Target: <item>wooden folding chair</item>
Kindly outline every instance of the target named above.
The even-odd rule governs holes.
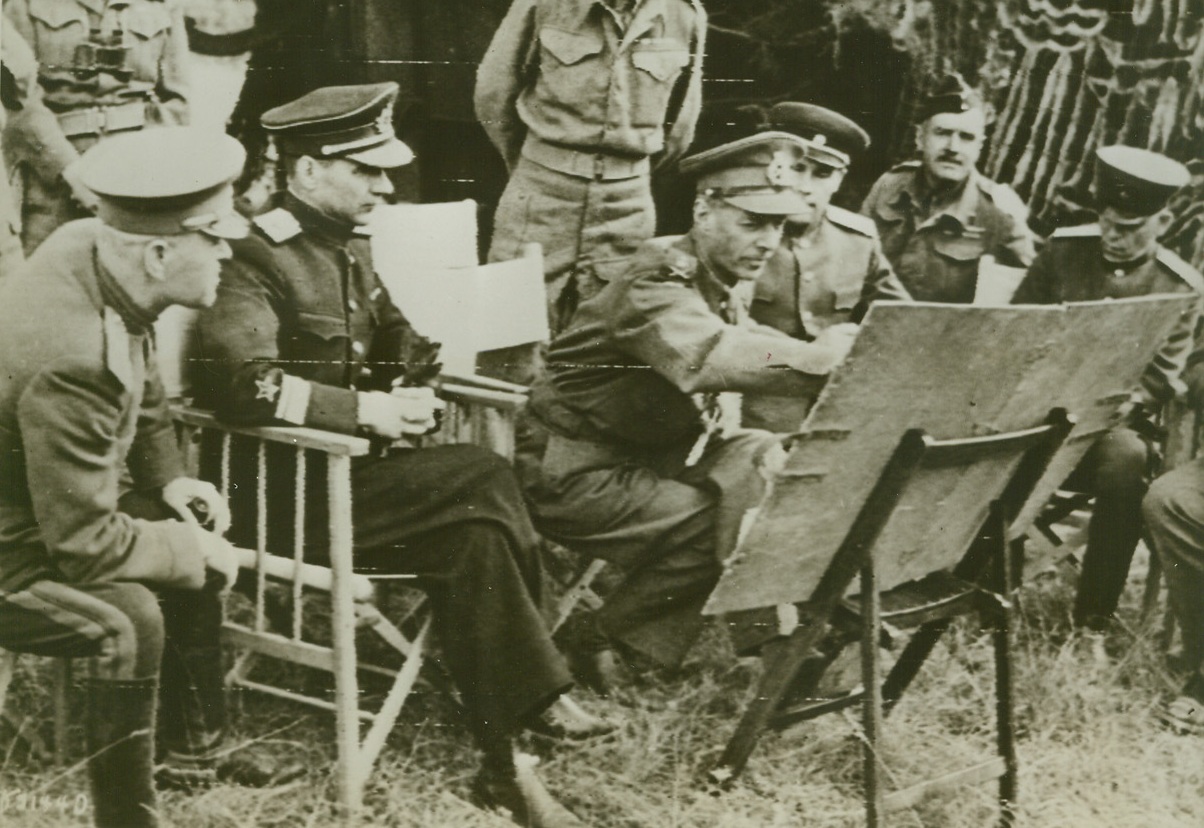
[[[1012,574],[1010,550],[1019,533],[1012,524],[1072,426],[1064,412],[1054,411],[1045,425],[1017,432],[938,441],[916,429],[905,433],[808,603],[798,606],[799,624],[789,636],[764,647],[765,670],[754,697],[710,778],[725,785],[742,771],[765,728],[780,728],[861,702],[865,735],[864,783],[868,825],[879,826],[885,812],[914,803],[930,790],[1000,778],[1001,824],[1011,825],[1016,794],[1017,768],[1012,721],[1010,641]],[[886,796],[881,785],[882,762],[878,747],[884,713],[896,704],[954,617],[975,610],[985,613],[994,626],[998,758]],[[979,465],[1000,471],[985,520],[965,555],[923,578],[879,595],[875,546],[910,487],[926,493],[925,474],[964,475]],[[843,696],[784,709],[782,703],[787,697],[810,697],[839,648],[822,647],[829,624],[837,638],[861,638],[863,687]],[[895,626],[919,625],[890,674],[882,680],[879,645],[885,616]],[[860,594],[854,610],[842,599],[860,571]],[[816,657],[816,648],[829,651],[828,657]]]

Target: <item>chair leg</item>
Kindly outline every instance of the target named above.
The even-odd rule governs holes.
[[[942,636],[952,623],[952,619],[942,618],[922,624],[911,637],[901,652],[897,661],[883,683],[882,692],[884,703],[884,714],[889,715],[906,690],[917,675],[919,670]]]
[[[883,722],[883,712],[881,654],[878,644],[881,631],[881,603],[872,555],[861,570],[861,604],[863,627],[860,645],[861,651],[862,681],[864,688],[863,707],[864,751],[864,796],[868,828],[876,828],[883,824],[884,799],[882,789],[882,766],[879,745]]]
[[[999,753],[1004,762],[1004,772],[1000,779],[999,796],[1001,828],[1009,828],[1014,825],[1016,816],[1015,808],[1018,792],[1018,762],[1016,750],[1013,712],[1014,708],[1011,643],[1015,584],[1013,578],[1012,556],[1014,551],[1010,544],[1001,541],[995,557],[996,576],[1002,588],[993,614],[995,619],[993,635],[996,677],[996,691],[997,741]],[[998,529],[1002,538],[1003,520],[997,504],[991,504],[999,518]]]
[[[755,696],[748,706],[718,763],[709,773],[710,780],[722,785],[728,784],[742,772],[751,754],[778,707],[788,687],[803,663],[819,641],[826,627],[825,616],[817,613],[803,619],[799,628],[786,640],[766,644],[762,658],[766,666]]]
[[[66,764],[68,749],[67,741],[68,735],[69,695],[72,679],[72,661],[68,658],[55,659],[53,699],[54,717],[54,762],[58,767]]]

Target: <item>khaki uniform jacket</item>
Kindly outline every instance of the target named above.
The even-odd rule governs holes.
[[[415,333],[393,303],[373,267],[368,239],[286,193],[277,207],[255,219],[253,235],[233,243],[234,258],[224,264],[217,301],[198,318],[200,359],[191,378],[199,402],[229,421],[251,424],[286,423],[354,434],[357,426],[357,390],[387,390],[399,376],[408,384],[419,384],[437,375],[437,347]]]
[[[797,338],[811,339],[827,327],[848,322],[859,322],[872,302],[879,299],[907,301],[912,298],[895,275],[882,250],[874,223],[866,217],[832,206],[814,229],[784,244],[758,280],[751,312],[753,319]]]
[[[678,158],[691,143],[701,107],[703,50],[705,46],[706,17],[699,0],[638,0],[630,24],[621,27],[614,12],[603,0],[514,0],[478,68],[475,102],[476,115],[511,170],[516,166],[527,134],[558,147],[635,159],[657,156],[660,164]]]
[[[1048,304],[1118,299],[1169,293],[1189,293],[1204,294],[1204,278],[1191,266],[1171,251],[1161,248],[1152,256],[1122,268],[1110,264],[1103,259],[1098,224],[1056,230],[1013,295],[1012,304]],[[1200,312],[1199,304],[1185,313],[1142,377],[1142,386],[1151,401],[1161,402],[1171,398],[1193,347],[1193,338]]]
[[[698,259],[692,236],[652,238],[637,251],[627,272],[580,306],[571,326],[550,344],[547,375],[533,386],[531,407],[536,416],[561,436],[636,448],[663,447],[695,438],[705,430],[700,406],[692,395],[725,392],[753,392],[804,395],[822,380],[817,347],[740,318],[744,311],[730,298],[728,287]]]
[[[125,104],[145,100],[147,123],[178,124],[187,123],[187,40],[181,3],[148,0],[4,0],[5,21],[34,50],[39,66],[39,80],[45,105],[54,113]],[[43,181],[52,182],[77,155],[56,121],[15,117],[7,126],[4,139],[5,150],[13,160],[28,165]],[[73,70],[76,47],[88,41],[90,29],[115,24],[122,30],[131,49],[126,63],[132,74],[125,79],[103,71],[81,79]]]
[[[973,302],[980,258],[990,253],[999,264],[1011,267],[1029,267],[1035,255],[1034,238],[1027,226],[1027,209],[1013,190],[974,173],[953,202],[933,209],[918,160],[898,165],[878,179],[862,205],[861,212],[875,221],[885,254],[902,284],[916,301],[967,303]]]
[[[43,577],[71,582],[133,580],[199,588],[205,575],[196,529],[181,522],[138,520],[116,511],[126,471],[138,490],[154,490],[180,476],[183,470],[155,366],[156,362],[149,333],[131,331],[102,291],[94,253],[98,220],[88,219],[70,223],[51,236],[16,275],[0,282],[0,590],[13,591]]]

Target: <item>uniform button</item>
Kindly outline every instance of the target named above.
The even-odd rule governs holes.
[[[348,299],[348,309],[352,312],[356,311],[360,308],[358,302],[354,299]]]
[[[354,341],[352,344],[352,350],[357,356],[361,356],[365,353],[365,348],[362,342]]]
[[[802,272],[802,279],[807,282],[813,281],[815,277],[815,272],[810,270]]]

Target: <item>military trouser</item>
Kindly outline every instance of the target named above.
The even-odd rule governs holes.
[[[523,157],[514,169],[496,210],[489,261],[503,261],[519,256],[524,244],[537,241],[543,249],[548,316],[553,336],[566,327],[579,302],[589,298],[623,270],[626,258],[655,233],[655,210],[648,173],[627,178],[599,180],[563,173]]]
[[[1114,614],[1124,589],[1130,565],[1141,534],[1141,503],[1147,487],[1149,447],[1135,431],[1115,427],[1096,441],[1067,481],[1067,488],[1094,494],[1095,504],[1088,527],[1087,541],[1074,608],[1074,623],[1081,625],[1097,625]]]
[[[697,464],[685,466],[690,444],[661,449],[632,450],[551,435],[542,465],[543,477],[529,492],[540,531],[578,554],[613,562],[623,569],[626,577],[613,590],[596,618],[603,633],[669,667],[678,666],[702,630],[701,611],[722,570],[722,563],[733,548],[746,509],[759,504],[765,486],[755,461],[780,437],[767,432],[745,431],[726,439],[713,439]]]
[[[1169,604],[1181,629],[1185,662],[1197,672],[1199,682],[1204,682],[1204,458],[1197,459],[1170,472],[1153,483],[1143,503],[1147,538],[1161,561],[1168,588]]]

